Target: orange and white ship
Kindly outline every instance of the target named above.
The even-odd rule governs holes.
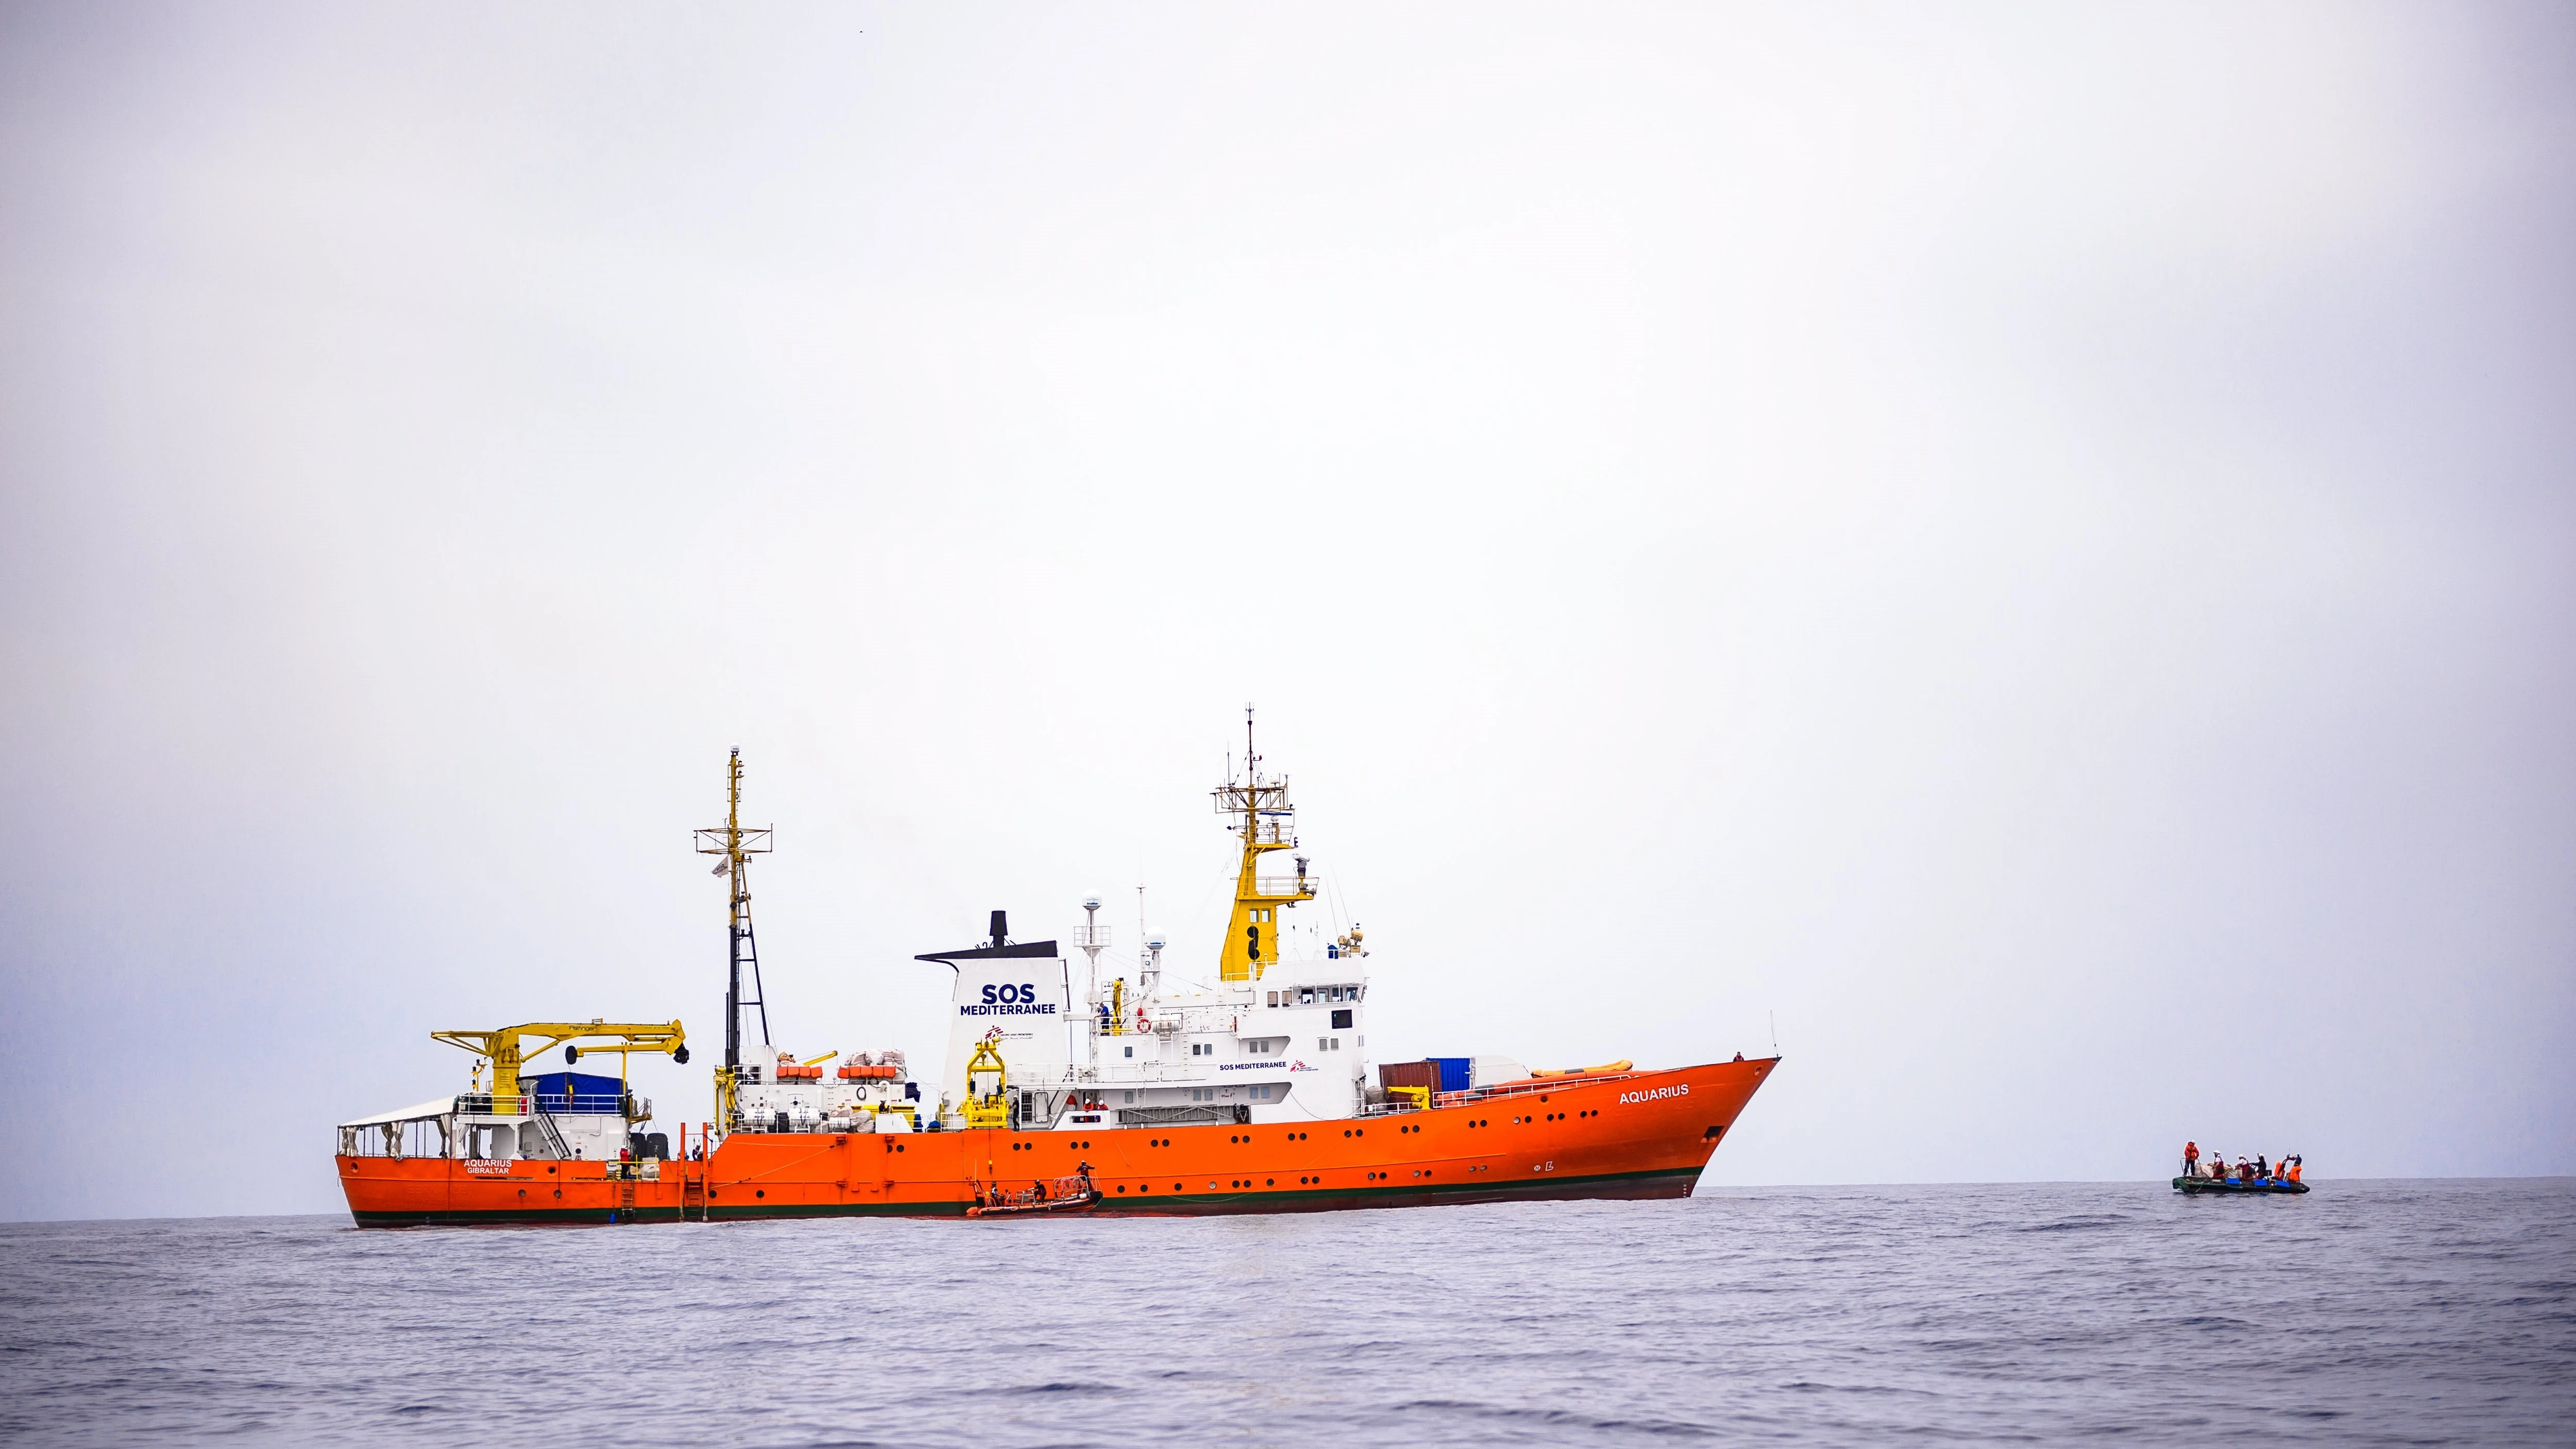
[[[899,1050],[799,1059],[772,1043],[750,917],[749,858],[770,848],[770,831],[741,825],[742,759],[730,760],[728,823],[697,835],[730,883],[726,1050],[710,1119],[652,1133],[652,1104],[627,1088],[623,1061],[637,1051],[689,1060],[682,1023],[553,1022],[432,1034],[477,1056],[470,1091],[341,1124],[337,1170],[359,1224],[673,1221],[843,1215],[953,1216],[1258,1213],[1545,1199],[1685,1197],[1778,1056],[1642,1071],[1628,1062],[1546,1073],[1494,1055],[1367,1065],[1368,950],[1357,924],[1328,940],[1287,929],[1281,914],[1316,900],[1319,884],[1299,846],[1287,779],[1263,774],[1248,713],[1245,770],[1212,793],[1242,847],[1231,920],[1212,982],[1166,981],[1160,937],[1143,938],[1133,980],[1101,980],[1100,955],[1112,945],[1093,898],[1071,944],[1084,955],[1081,979],[1057,942],[1012,940],[1004,912],[993,912],[988,940],[916,958],[953,971],[945,1071],[932,1084],[913,1079]],[[581,1057],[619,1056],[618,1077],[572,1071]],[[565,1070],[535,1073],[532,1062],[561,1044]],[[1284,852],[1296,873],[1263,875],[1265,859]]]

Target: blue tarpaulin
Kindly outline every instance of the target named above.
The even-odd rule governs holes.
[[[536,1095],[543,1110],[553,1113],[614,1113],[623,1109],[620,1078],[565,1071],[537,1075],[521,1074],[521,1091]]]

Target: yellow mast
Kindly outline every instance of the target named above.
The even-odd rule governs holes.
[[[1253,706],[1246,704],[1247,753],[1244,783],[1227,782],[1212,792],[1217,813],[1239,817],[1228,828],[1242,835],[1243,847],[1232,916],[1220,960],[1220,979],[1226,983],[1259,980],[1268,965],[1279,960],[1278,911],[1315,897],[1315,887],[1308,881],[1305,856],[1296,857],[1297,874],[1294,880],[1262,880],[1257,873],[1260,856],[1274,851],[1292,849],[1298,844],[1286,777],[1266,782],[1259,773],[1260,758],[1253,748]]]

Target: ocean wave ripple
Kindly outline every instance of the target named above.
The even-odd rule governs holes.
[[[64,1445],[185,1441],[455,1443],[471,1436],[650,1445],[910,1446],[1847,1444],[1898,1439],[2070,1443],[2250,1432],[2278,1445],[2562,1444],[2576,1415],[2576,1180],[2319,1183],[2306,1198],[2183,1199],[2161,1184],[1710,1190],[1688,1201],[1517,1205],[1197,1220],[823,1221],[604,1228],[359,1230],[340,1217],[11,1225],[0,1239],[0,1438]]]

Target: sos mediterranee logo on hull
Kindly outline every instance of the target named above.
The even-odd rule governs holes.
[[[1029,1014],[1057,1014],[1057,1005],[1052,1002],[1039,1002],[1032,983],[988,984],[982,987],[982,1002],[962,1004],[959,1008],[961,1015],[982,1016]]]
[[[1688,1084],[1677,1084],[1660,1088],[1624,1093],[1618,1099],[1622,1105],[1633,1104],[1689,1095]]]

